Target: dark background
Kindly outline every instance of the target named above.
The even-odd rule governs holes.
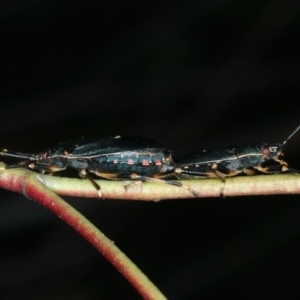
[[[143,3],[127,1],[87,1],[80,3],[68,1],[33,1],[6,1],[1,3],[0,18],[1,45],[0,50],[1,147],[26,152],[38,152],[68,139],[80,136],[104,136],[126,134],[146,136],[156,139],[180,156],[202,148],[222,146],[246,141],[281,142],[299,125],[300,59],[300,1],[143,1]],[[151,202],[100,201],[93,199],[67,199],[121,248],[170,299],[290,299],[299,297],[300,253],[300,199],[298,195],[285,196],[247,197]],[[84,240],[57,217],[36,203],[16,194],[1,190],[0,216],[0,299],[139,299],[138,295],[113,267]],[[285,158],[294,168],[300,168],[299,149],[299,133],[285,146]]]

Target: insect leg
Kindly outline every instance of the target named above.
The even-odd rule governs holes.
[[[196,197],[198,193],[190,188],[186,186],[181,184],[180,182],[174,181],[168,181],[160,178],[165,177],[169,177],[173,175],[173,173],[165,174],[161,174],[157,175],[157,178],[149,177],[132,173],[125,173],[121,174],[111,173],[103,173],[95,171],[92,172],[96,174],[96,175],[102,178],[113,180],[122,180],[130,179],[128,180],[133,180],[135,181],[125,186],[126,190],[133,186],[134,185],[141,184],[139,183],[147,181],[150,182],[154,182],[172,185],[176,186],[181,187],[189,191]]]
[[[161,178],[159,178],[156,178],[144,176],[142,175],[132,174],[121,174],[119,175],[123,178],[124,175],[126,176],[130,176],[127,178],[130,179],[140,182],[151,182],[167,184],[183,188],[187,190],[192,193],[196,198],[198,194],[198,193],[192,189],[187,186],[183,185],[182,184],[182,183],[175,181],[169,181],[162,179],[163,176],[164,178],[164,175],[160,175],[156,176]],[[125,186],[125,188],[126,190],[130,188],[132,185],[137,184],[139,184],[135,182]],[[171,175],[172,174],[167,174],[166,177]]]
[[[237,170],[231,170],[222,165],[217,163],[212,163],[214,164],[196,164],[191,166],[187,166],[179,167],[175,169],[175,174],[177,174],[179,178],[183,175],[183,177],[187,177],[191,179],[194,177],[195,178],[220,178],[222,182],[220,189],[220,197],[224,198],[224,190],[226,179],[226,177],[236,176],[238,174],[242,172],[243,171]]]
[[[263,173],[270,174],[286,172],[288,171],[288,165],[285,161],[277,159],[271,160],[269,160],[255,167],[254,168]]]
[[[33,154],[18,152],[10,151],[6,149],[3,149],[0,153],[1,156],[8,157],[12,157],[22,159],[29,159],[33,160],[34,155]]]
[[[244,168],[243,171],[243,173],[250,176],[255,174],[256,173],[254,169],[246,168]]]
[[[181,175],[186,175],[186,176],[191,178],[193,177],[198,178],[196,177],[211,178],[215,178],[217,177],[215,172],[211,170],[201,171],[196,168],[196,167],[192,169],[190,168],[183,168],[179,167],[175,169],[175,176],[176,174],[180,176]]]
[[[100,198],[102,198],[101,188],[95,181],[87,172],[85,169],[83,169],[79,171],[79,175],[81,178],[88,179],[96,189],[98,192],[99,199]]]
[[[42,172],[51,173],[53,173],[64,170],[66,168],[62,168],[52,164],[39,162],[33,162],[30,160],[25,160],[15,164],[6,165],[6,169],[20,168],[24,167],[30,169]]]
[[[5,168],[8,169],[18,168],[27,167],[28,169],[28,166],[31,162],[32,164],[32,161],[26,160],[27,161],[22,161],[18,163],[14,164],[6,165]]]
[[[257,170],[261,172],[266,174],[270,174],[279,173],[288,172],[296,174],[300,174],[300,170],[294,169],[295,168],[290,168],[284,165],[271,165],[266,167],[260,166],[256,167]]]
[[[300,174],[300,170],[299,170],[292,168],[288,168],[288,172],[295,174],[298,174],[296,175]]]
[[[43,172],[49,173],[53,173],[64,170],[67,168],[65,167],[59,167],[53,164],[41,162],[42,161],[37,161],[39,162],[29,162],[31,163],[27,164],[27,168],[38,171]]]

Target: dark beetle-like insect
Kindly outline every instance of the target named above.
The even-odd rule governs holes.
[[[4,149],[0,154],[1,156],[25,159],[17,164],[7,165],[6,169],[23,167],[45,173],[52,173],[71,168],[79,170],[80,177],[89,179],[98,191],[100,196],[100,187],[88,173],[93,173],[102,178],[119,180],[152,181],[158,181],[169,184],[179,186],[183,186],[178,182],[168,181],[160,179],[174,173],[174,165],[171,152],[161,146],[158,142],[145,138],[129,136],[125,137],[115,137],[100,139],[88,139],[82,138],[58,144],[58,147],[36,154],[32,154],[15,152]],[[191,189],[185,187],[195,194]],[[127,184],[126,188],[131,186]]]
[[[235,145],[231,147],[227,147],[204,150],[188,157],[178,163],[175,169],[176,178],[221,178],[224,184],[226,177],[235,176],[242,173],[249,175],[254,175],[258,171],[264,173],[275,173],[290,172],[300,174],[299,170],[288,168],[288,164],[280,158],[284,146],[287,142],[300,128],[300,126],[282,143],[267,144],[265,143],[251,143]]]

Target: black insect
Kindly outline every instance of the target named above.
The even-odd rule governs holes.
[[[99,192],[101,196],[100,187],[94,180],[89,173],[93,173],[99,177],[107,179],[118,180],[151,181],[156,181],[178,186],[183,186],[178,182],[168,181],[161,179],[169,176],[174,173],[174,165],[171,152],[163,147],[156,141],[145,138],[128,136],[124,137],[115,137],[100,139],[88,139],[82,138],[61,143],[55,148],[47,150],[37,154],[31,154],[11,151],[4,149],[0,155],[7,157],[14,157],[24,160],[16,164],[6,165],[7,169],[23,167],[45,173],[53,173],[70,168],[79,170],[79,176],[83,178],[88,178]],[[184,186],[193,193],[195,192]],[[127,189],[130,185],[125,186]]]
[[[287,142],[300,128],[300,126],[282,143],[267,144],[265,143],[251,143],[236,145],[229,147],[218,148],[205,150],[189,156],[178,163],[175,169],[176,177],[180,179],[187,178],[220,178],[224,183],[226,177],[235,176],[242,173],[249,175],[254,175],[258,171],[264,173],[275,173],[290,172],[299,174],[300,171],[288,167],[288,163],[280,159],[284,146]]]

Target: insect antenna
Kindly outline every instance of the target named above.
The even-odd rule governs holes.
[[[300,124],[292,133],[293,134],[289,134],[291,135],[281,144],[284,145],[285,145],[290,138],[300,129]]]

